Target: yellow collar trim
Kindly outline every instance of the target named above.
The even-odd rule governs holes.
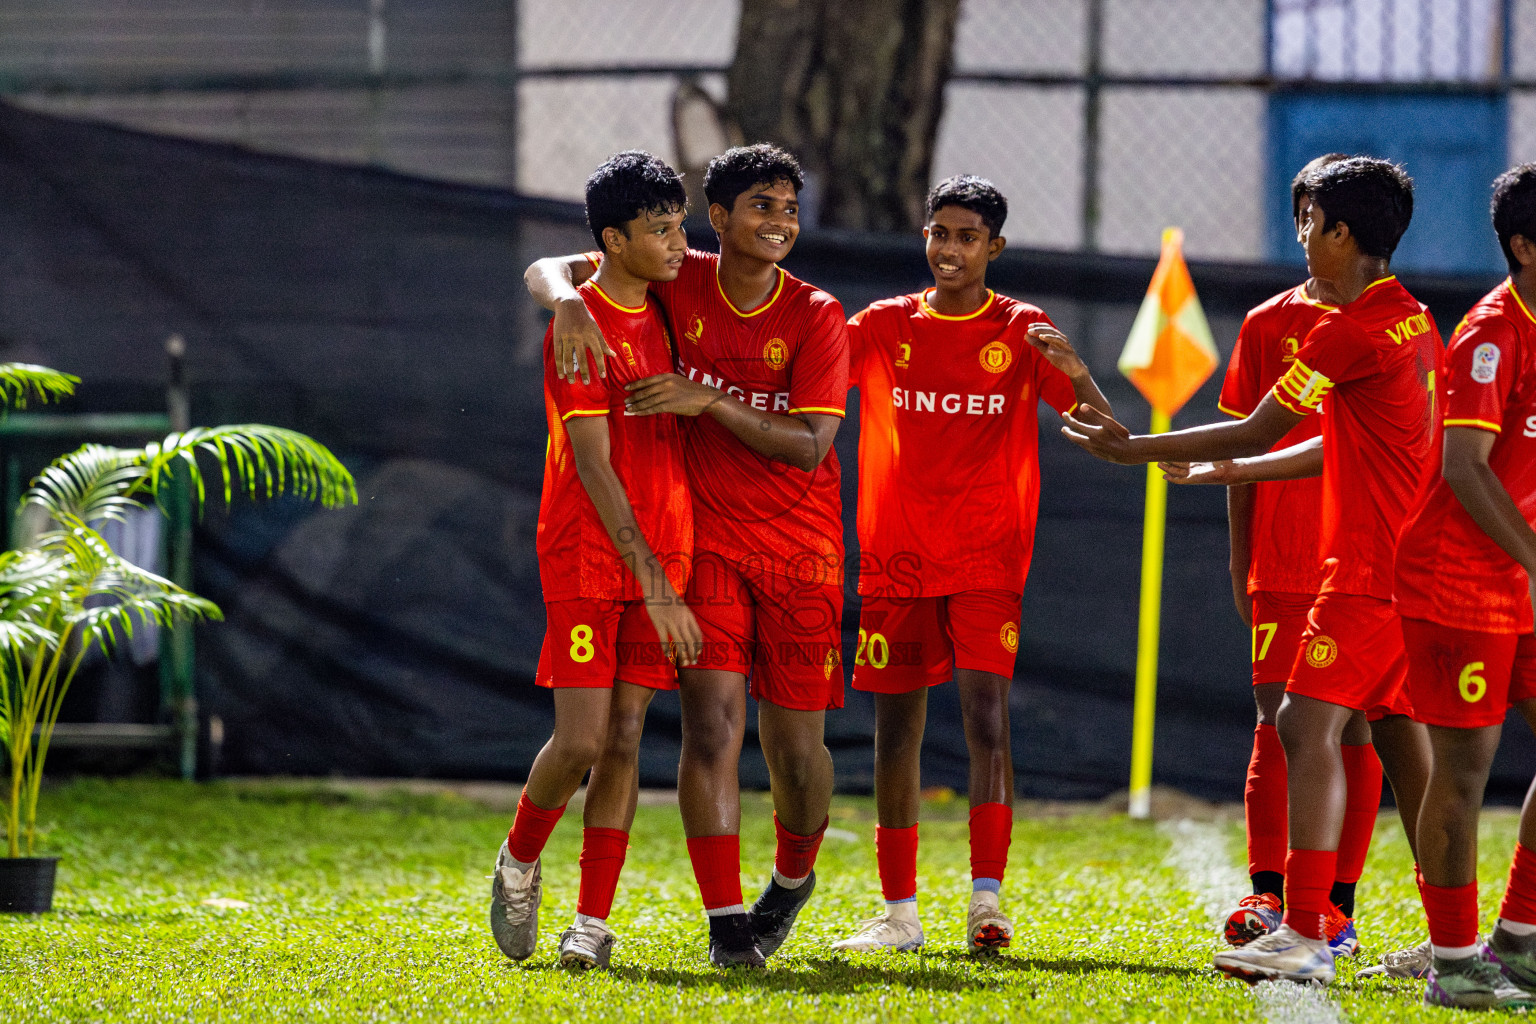
[[[1312,298],[1306,293],[1306,281],[1296,287],[1296,293],[1299,299],[1305,303],[1314,307],[1327,311],[1335,311],[1338,307],[1326,304]]]
[[[634,314],[644,313],[648,306],[648,300],[639,307],[630,307],[623,305],[609,296],[593,278],[589,283],[594,291],[613,307],[627,313]]]
[[[1389,275],[1373,282],[1362,291],[1362,296],[1367,292],[1380,285],[1397,280],[1396,275]]]
[[[1515,301],[1519,306],[1532,321],[1536,323],[1536,317],[1522,299],[1511,277],[1507,279],[1508,289]]]
[[[782,292],[788,273],[780,267],[776,267],[778,274],[777,283],[770,297],[761,305],[750,312],[742,311],[734,305],[724,291],[719,281],[718,267],[715,276],[718,293],[730,310],[740,317],[747,318],[758,316],[774,304]]]
[[[939,313],[929,304],[927,296],[933,289],[926,289],[920,295],[921,310],[927,315],[946,321],[963,321],[979,317],[989,310],[995,300],[996,294],[992,289],[988,289],[986,301],[976,310],[969,314],[961,315],[947,315]]]

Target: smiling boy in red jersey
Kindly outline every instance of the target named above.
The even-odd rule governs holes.
[[[843,705],[840,472],[831,444],[844,413],[848,377],[847,324],[837,301],[779,268],[797,236],[801,171],[793,157],[774,146],[734,148],[711,162],[704,184],[711,224],[721,241],[720,256],[691,250],[676,281],[657,290],[680,340],[676,371],[631,384],[630,411],[638,415],[673,413],[687,418],[686,462],[695,503],[697,559],[688,597],[704,632],[706,646],[698,664],[682,675],[683,749],[679,767],[679,799],[689,850],[710,925],[709,958],[719,966],[761,966],[786,938],[815,885],[813,868],[831,805],[832,763],[823,739],[825,710]],[[772,879],[747,914],[740,888],[738,764],[745,731],[747,678],[758,704],[759,737],[770,773],[778,841]],[[601,372],[612,350],[568,293],[592,268],[588,259],[572,257],[536,262],[526,277],[534,298],[555,311],[556,360],[571,374]]]
[[[1514,705],[1536,729],[1536,651],[1531,602],[1536,570],[1536,230],[1536,163],[1508,171],[1494,183],[1492,219],[1512,275],[1472,308],[1454,333],[1448,352],[1441,442],[1431,454],[1433,470],[1398,545],[1396,594],[1409,658],[1409,683],[1416,716],[1428,726],[1434,759],[1418,826],[1425,903],[1434,956],[1425,998],[1428,1003],[1471,1008],[1536,1006],[1536,804],[1527,800],[1500,920],[1485,947],[1477,942],[1479,915],[1476,874],[1478,810],[1508,708]]]
[[[1282,917],[1284,866],[1287,848],[1286,761],[1275,723],[1298,645],[1324,575],[1319,554],[1322,483],[1319,475],[1299,479],[1230,484],[1228,498],[1233,596],[1240,616],[1252,632],[1253,691],[1258,717],[1244,798],[1250,876],[1253,890],[1227,918],[1223,934],[1230,945],[1243,945],[1278,926]],[[1323,314],[1336,308],[1323,285],[1311,279],[1258,305],[1246,317],[1235,344],[1219,400],[1220,410],[1241,419],[1252,413],[1262,399],[1290,369],[1301,343]],[[1329,901],[1339,910],[1329,916],[1328,937],[1336,955],[1353,955],[1359,948],[1353,924],[1355,887],[1362,872],[1380,802],[1383,775],[1366,721],[1353,720],[1344,733],[1343,754],[1349,792],[1336,879]],[[1291,188],[1293,219],[1299,230],[1306,175],[1346,156],[1335,153],[1313,159],[1294,177]],[[1321,436],[1321,417],[1307,417],[1275,445],[1279,451]]]
[[[668,368],[672,356],[665,326],[647,293],[649,284],[676,277],[686,245],[681,228],[686,196],[677,173],[650,154],[630,150],[612,158],[593,173],[586,186],[588,224],[608,257],[600,274],[584,285],[578,296],[625,353],[610,381],[585,384],[556,375],[552,332],[545,338],[546,406],[549,434],[536,546],[549,622],[535,682],[554,689],[555,729],[532,765],[508,838],[499,853],[493,879],[490,919],[493,936],[507,957],[522,961],[534,953],[542,892],[539,854],[588,769],[592,770],[585,803],[580,895],[575,923],[560,938],[560,962],[573,967],[607,966],[615,940],[606,923],[625,856],[638,782],[638,747],[647,707],[656,689],[676,689],[674,664],[692,664],[701,642],[699,627],[677,593],[686,583],[692,546],[692,519],[678,422],[674,417],[638,418],[625,415],[626,383]]]
[[[1400,622],[1390,602],[1397,537],[1419,481],[1431,439],[1430,400],[1441,356],[1439,337],[1429,316],[1388,271],[1389,260],[1412,215],[1412,183],[1401,169],[1387,162],[1359,156],[1325,166],[1306,177],[1301,236],[1311,276],[1330,287],[1342,305],[1321,317],[1300,348],[1291,369],[1245,420],[1135,438],[1119,424],[1088,409],[1067,418],[1066,436],[1098,457],[1123,464],[1261,456],[1327,399],[1324,419],[1322,532],[1325,579],[1301,642],[1277,721],[1288,764],[1289,849],[1285,871],[1286,911],[1282,926],[1245,946],[1216,954],[1215,967],[1243,979],[1283,978],[1327,984],[1334,978],[1333,955],[1324,936],[1346,804],[1341,739],[1352,718],[1399,700],[1406,669]],[[1422,766],[1414,766],[1415,744],[1393,752],[1404,769],[1394,780],[1395,792],[1415,812],[1422,798]]]
[[[875,786],[879,819],[875,843],[886,910],[832,947],[840,950],[915,949],[924,942],[915,900],[921,750],[929,687],[954,677],[959,692],[970,761],[972,895],[967,938],[973,953],[1009,946],[1013,927],[998,905],[1011,834],[1013,787],[1008,697],[1018,643],[1021,595],[1031,555],[1038,498],[1038,401],[1064,412],[1083,402],[1111,411],[1081,360],[1041,310],[987,289],[986,266],[1003,251],[1006,199],[986,180],[962,175],[937,184],[927,198],[926,250],[935,288],[873,304],[850,321],[853,382],[861,391],[859,526],[862,609],[853,687],[876,693]]]

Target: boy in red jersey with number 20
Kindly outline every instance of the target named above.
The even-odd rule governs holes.
[[[1003,250],[1007,200],[987,180],[963,175],[937,184],[927,197],[926,255],[936,283],[931,290],[874,303],[849,322],[853,383],[860,388],[859,505],[861,620],[852,686],[876,693],[876,853],[886,908],[833,947],[840,950],[915,949],[925,941],[915,903],[921,756],[929,687],[954,677],[959,693],[970,761],[972,892],[966,931],[971,952],[993,952],[1010,944],[1014,925],[998,905],[1011,837],[1013,785],[1008,699],[1019,640],[1020,601],[1031,555],[1038,500],[1038,402],[1066,411],[1084,403],[1111,410],[1082,361],[1041,310],[986,288],[986,268]]]
[[[839,466],[830,446],[844,414],[848,379],[847,322],[837,301],[779,268],[797,236],[801,170],[792,156],[771,145],[735,147],[712,161],[703,180],[711,224],[720,240],[720,255],[689,251],[676,281],[656,288],[678,338],[676,370],[630,384],[630,411],[637,415],[678,414],[686,423],[685,456],[695,509],[695,568],[687,597],[706,638],[700,661],[680,676],[683,733],[678,785],[685,835],[710,927],[709,956],[717,966],[759,966],[782,944],[815,886],[813,866],[825,830],[832,789],[832,762],[823,740],[825,712],[844,704],[841,657],[842,555]],[[772,878],[748,914],[741,896],[739,762],[745,729],[747,681],[758,704],[759,739],[770,773],[778,841]],[[599,372],[611,352],[582,305],[571,302],[571,286],[592,272],[590,260],[570,257],[537,262],[526,277],[534,298],[555,311],[556,360],[568,374]]]

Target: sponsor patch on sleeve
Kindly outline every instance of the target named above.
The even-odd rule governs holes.
[[[1501,355],[1500,349],[1493,342],[1486,342],[1477,346],[1473,351],[1471,375],[1472,380],[1481,384],[1491,383],[1495,380]]]

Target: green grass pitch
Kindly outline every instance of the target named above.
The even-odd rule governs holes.
[[[1213,974],[1213,913],[1243,878],[1240,824],[1148,824],[1101,813],[1017,821],[1004,897],[1019,923],[1012,950],[991,962],[972,959],[962,949],[969,862],[963,802],[925,807],[919,880],[928,946],[919,954],[833,956],[827,945],[879,907],[869,800],[838,798],[818,867],[819,889],[791,939],[765,972],[722,974],[705,962],[702,918],[675,807],[641,807],[612,922],[620,938],[611,972],[569,975],[553,964],[556,940],[575,908],[579,819],[568,815],[545,852],[545,897],[539,953],[525,965],[511,964],[493,946],[486,924],[489,867],[511,816],[462,798],[372,792],[344,795],[296,783],[184,785],[167,781],[88,781],[57,787],[44,795],[50,846],[64,858],[54,914],[37,917],[0,915],[0,1021],[686,1021],[709,1024],[737,1021],[1405,1021],[1457,1019],[1457,1014],[1421,1006],[1421,982],[1354,983],[1352,962],[1325,997],[1289,985],[1248,987]],[[1361,965],[1381,951],[1419,941],[1423,929],[1406,844],[1395,818],[1384,814],[1360,894]],[[1516,829],[1515,816],[1503,810],[1484,819],[1481,872],[1485,914],[1493,914]],[[749,900],[770,866],[773,826],[763,796],[746,799],[743,846]],[[223,909],[203,902],[219,898],[246,901],[248,909]]]

